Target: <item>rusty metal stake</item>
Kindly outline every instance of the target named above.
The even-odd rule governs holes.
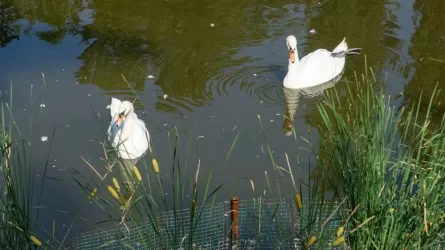
[[[231,242],[237,241],[239,237],[239,198],[237,197],[233,197],[231,200],[231,226],[232,224],[231,231]]]

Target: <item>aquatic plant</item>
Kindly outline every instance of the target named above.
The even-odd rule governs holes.
[[[321,155],[319,164],[326,171],[334,172],[339,179],[331,179],[337,197],[345,197],[346,201],[341,209],[352,211],[344,223],[345,237],[351,249],[385,249],[442,248],[444,243],[443,236],[445,229],[444,213],[445,173],[445,123],[443,118],[440,127],[436,128],[429,127],[431,116],[431,108],[437,100],[437,90],[430,99],[426,115],[420,116],[421,100],[410,108],[402,107],[398,109],[391,104],[391,98],[384,96],[377,86],[378,82],[364,76],[360,81],[357,77],[355,82],[347,85],[346,94],[333,90],[318,108],[323,121],[320,131],[322,143],[320,149]],[[358,93],[351,91],[354,86]]]

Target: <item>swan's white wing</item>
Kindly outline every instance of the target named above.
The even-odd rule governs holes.
[[[330,51],[323,49],[319,49],[310,53],[301,59],[298,66],[298,76],[299,82],[304,85],[306,83],[315,83],[319,84],[327,82],[335,77],[342,71],[344,64],[344,58],[332,57]]]
[[[136,114],[132,113],[133,114],[128,115],[125,120],[122,124],[122,130],[117,132],[117,136],[115,139],[117,142],[119,154],[120,158],[127,159],[136,159],[140,157],[147,151],[150,139],[148,131],[146,128],[145,124],[142,120],[138,119]]]
[[[118,114],[120,103],[121,105],[121,100],[117,99],[118,98],[111,97],[111,101],[110,103],[107,107],[107,109],[110,109],[110,115],[112,119]]]
[[[135,141],[134,139],[135,146],[138,156],[138,157],[145,153],[147,150],[149,145],[150,137],[150,136],[146,127],[145,123],[141,120],[139,119],[137,123],[136,122],[136,127],[134,131],[134,135]]]

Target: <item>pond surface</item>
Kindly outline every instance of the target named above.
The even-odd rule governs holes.
[[[273,172],[264,137],[266,135],[278,164],[287,169],[285,153],[289,156],[296,178],[306,180],[315,166],[315,156],[300,150],[300,168],[296,163],[297,147],[309,148],[301,137],[311,137],[315,150],[320,142],[316,134],[321,121],[315,105],[323,99],[323,88],[314,95],[283,91],[282,80],[287,71],[288,53],[285,44],[286,35],[293,34],[297,37],[300,57],[318,48],[333,49],[345,36],[350,47],[362,47],[365,55],[348,57],[345,72],[335,88],[345,89],[347,81],[354,81],[354,72],[360,75],[368,67],[372,68],[384,92],[394,97],[391,101],[396,105],[408,105],[419,99],[426,103],[436,84],[445,88],[445,20],[442,16],[445,1],[435,0],[364,1],[350,0],[302,1],[199,1],[157,0],[153,1],[51,0],[32,2],[18,1],[0,1],[0,89],[7,99],[12,85],[13,101],[12,111],[24,137],[32,142],[30,156],[35,175],[37,193],[47,164],[38,223],[51,229],[53,221],[62,235],[70,224],[79,204],[85,204],[85,194],[72,178],[77,178],[72,169],[94,179],[95,175],[81,157],[103,171],[103,149],[100,143],[104,141],[109,118],[106,107],[111,96],[136,101],[136,112],[146,123],[151,134],[163,177],[168,178],[172,156],[170,134],[175,125],[179,133],[183,160],[190,139],[189,173],[193,176],[199,159],[203,176],[212,171],[212,184],[225,184],[218,198],[226,199],[232,191],[242,199],[263,193],[266,188],[265,171]],[[107,216],[88,203],[81,207],[83,218],[94,222],[77,221],[71,233],[98,227],[94,223]],[[289,123],[295,127],[297,141],[283,129],[289,127]],[[436,109],[438,117],[444,111],[439,102]],[[48,141],[42,143],[41,136],[48,136]],[[254,192],[248,178],[255,182]],[[293,121],[285,120],[284,116],[293,117]],[[236,137],[236,144],[231,152],[231,146]],[[258,114],[264,127],[259,124]]]

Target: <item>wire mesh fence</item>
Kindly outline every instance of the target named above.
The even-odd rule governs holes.
[[[301,249],[304,245],[303,239],[311,234],[316,234],[323,227],[324,234],[332,236],[341,223],[338,212],[332,213],[339,203],[318,203],[309,205],[300,210],[296,206],[294,201],[286,199],[278,200],[264,199],[240,200],[235,210],[233,201],[221,202],[201,207],[195,214],[195,219],[191,219],[191,213],[190,209],[163,212],[154,220],[149,220],[126,227],[122,226],[108,230],[99,230],[83,233],[75,237],[69,249],[83,250],[96,249],[189,249],[189,236],[193,235],[193,241],[191,245],[193,249],[272,249],[276,248],[285,249]],[[323,247],[330,248],[331,238]],[[329,217],[329,223],[322,225]],[[304,204],[309,203],[305,199]]]

